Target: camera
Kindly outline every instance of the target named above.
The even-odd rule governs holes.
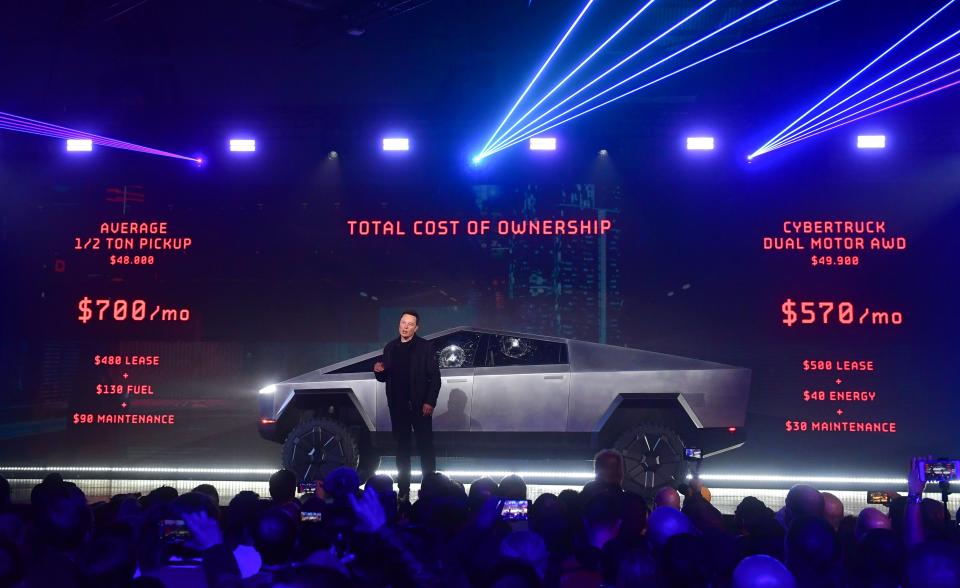
[[[889,506],[897,494],[885,491],[867,491],[867,505],[874,505]]]
[[[501,500],[500,516],[503,521],[528,521],[528,510],[529,500]]]
[[[957,479],[957,475],[960,470],[960,461],[954,460],[941,460],[931,461],[921,460],[919,464],[923,482],[948,482]]]
[[[191,531],[187,528],[184,519],[162,519],[159,524],[161,541],[168,545],[182,545],[191,538]]]
[[[318,511],[301,511],[300,516],[302,522],[321,522],[322,513]]]

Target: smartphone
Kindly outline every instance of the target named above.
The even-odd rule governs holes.
[[[889,506],[896,494],[885,491],[867,491],[867,505],[874,505]]]
[[[321,522],[322,513],[317,511],[302,511],[300,517],[302,522]]]
[[[298,484],[298,493],[302,494],[307,493],[315,494],[317,487],[317,481],[311,482],[302,482]]]
[[[159,522],[161,540],[165,543],[175,545],[182,545],[191,538],[191,534],[183,519],[164,519]]]
[[[688,447],[684,449],[684,453],[685,459],[690,460],[702,460],[702,449],[700,448]]]
[[[528,512],[529,500],[501,500],[500,518],[505,521],[528,521]]]
[[[919,465],[924,482],[939,482],[956,480],[958,472],[960,469],[960,461],[952,460],[946,460],[928,461],[922,460]]]

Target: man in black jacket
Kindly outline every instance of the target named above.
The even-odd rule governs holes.
[[[386,383],[386,393],[394,438],[397,442],[398,496],[400,501],[409,501],[411,454],[411,427],[415,435],[421,458],[421,468],[423,477],[434,472],[436,467],[433,444],[432,417],[441,385],[439,367],[430,343],[416,335],[419,325],[419,316],[417,312],[409,310],[402,313],[399,325],[399,337],[388,342],[384,348],[382,359],[374,364],[374,373],[377,380]]]

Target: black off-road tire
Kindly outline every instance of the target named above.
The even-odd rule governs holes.
[[[629,491],[650,497],[660,488],[666,486],[676,487],[681,482],[686,470],[684,455],[685,446],[679,435],[672,429],[655,423],[642,423],[622,433],[613,446],[624,455],[624,488]]]
[[[332,470],[342,466],[354,468],[358,467],[359,453],[357,438],[344,423],[328,418],[314,418],[300,423],[289,433],[282,447],[281,454],[283,467],[295,473],[301,482],[310,482],[323,479]]]

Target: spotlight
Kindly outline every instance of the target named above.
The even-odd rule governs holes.
[[[259,394],[263,395],[264,394],[271,394],[275,393],[277,389],[276,385],[269,385],[259,390]]]
[[[686,146],[687,150],[714,150],[715,146],[714,137],[687,137],[686,142]]]
[[[602,157],[607,157],[609,154],[607,149],[600,149],[598,153],[599,156]]]
[[[88,152],[92,151],[92,139],[67,139],[66,144],[66,150],[69,152]]]
[[[557,146],[555,137],[531,137],[529,141],[529,149],[533,151],[556,151]]]
[[[231,139],[229,142],[231,152],[256,152],[256,141],[253,139]]]
[[[409,151],[409,138],[405,137],[385,137],[382,141],[382,147],[383,151]]]
[[[857,149],[884,149],[886,145],[886,137],[883,135],[861,135],[857,137]]]
[[[483,160],[483,156],[481,155],[475,155],[471,160],[474,166],[475,165],[479,165]]]
[[[327,158],[330,160],[335,160],[339,158],[339,154],[335,151],[331,150],[328,154]]]

